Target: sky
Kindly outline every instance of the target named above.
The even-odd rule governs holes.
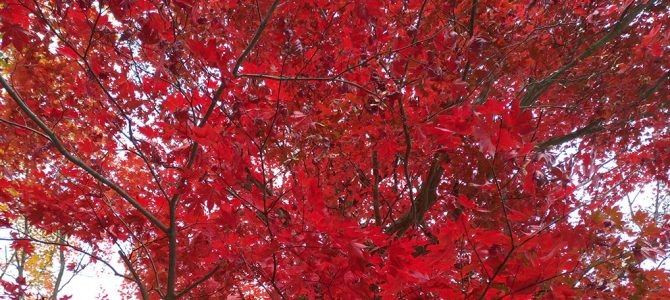
[[[118,300],[122,299],[119,289],[121,288],[123,282],[122,278],[115,276],[113,272],[102,263],[90,264],[80,272],[74,276],[72,272],[65,271],[62,281],[66,282],[71,278],[73,279],[64,287],[59,296],[72,296],[72,300],[81,300],[102,299],[106,294],[108,300]],[[0,266],[4,266],[11,254],[11,242],[7,241],[0,241]],[[125,269],[117,255],[110,255],[109,263],[118,271],[123,273]],[[7,269],[7,272],[2,279],[11,282],[16,276],[16,271],[13,266]],[[0,238],[10,238],[10,230],[2,229],[0,232]],[[72,253],[72,260],[81,260],[81,256]],[[58,263],[54,262],[51,270],[58,270]],[[0,296],[2,292],[0,289]]]
[[[71,295],[73,300],[81,300],[100,299],[103,295],[107,295],[107,299],[112,300],[120,300],[122,298],[118,290],[121,287],[122,281],[121,277],[114,276],[112,272],[100,264],[95,264],[97,265],[90,266],[82,272],[77,275],[62,291],[62,295]],[[124,270],[121,264],[117,264],[120,270]]]

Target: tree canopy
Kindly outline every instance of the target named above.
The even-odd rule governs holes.
[[[113,268],[103,254],[113,250],[126,269],[113,271],[130,285],[133,297],[144,299],[262,298],[271,299],[471,299],[670,298],[670,280],[663,264],[670,241],[670,217],[667,213],[670,163],[669,91],[670,63],[670,11],[665,0],[506,1],[494,0],[311,1],[159,0],[3,0],[0,4],[0,196],[0,227],[17,231],[11,237],[13,247],[30,254],[36,244],[45,243],[88,256],[90,261]],[[66,237],[49,242],[15,228],[17,217],[46,235]],[[22,280],[2,283],[11,297],[25,297]]]

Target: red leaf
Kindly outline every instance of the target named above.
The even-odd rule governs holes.
[[[78,59],[78,56],[75,51],[71,48],[67,46],[60,46],[56,49],[58,53],[67,57],[74,60]]]
[[[488,212],[488,210],[483,209],[478,206],[473,202],[463,195],[459,195],[457,198],[457,202],[463,206],[463,207],[481,212]]]

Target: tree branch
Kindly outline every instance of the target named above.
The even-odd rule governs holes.
[[[239,69],[243,61],[253,48],[256,44],[260,38],[262,33],[267,25],[269,20],[277,7],[279,3],[279,0],[275,0],[272,4],[270,8],[267,12],[264,18],[261,22],[253,37],[251,41],[245,49],[237,60],[232,72],[233,76],[240,77],[238,74]]]
[[[51,129],[34,113],[10,85],[0,73],[0,82],[1,84],[11,97],[38,127],[44,131],[49,138],[54,144],[58,150],[65,158],[81,168],[91,175],[96,179],[112,189],[152,222],[156,227],[165,232],[169,231],[167,226],[166,226],[156,217],[116,184],[94,170],[80,159],[74,156],[67,150],[59,139]]]
[[[610,126],[624,124],[631,121],[635,121],[650,116],[648,112],[638,117],[625,120],[606,125],[602,124],[606,120],[603,118],[598,118],[592,121],[588,125],[561,136],[554,137],[537,144],[535,147],[536,150],[542,150],[568,142],[581,137],[602,131],[606,129],[606,126]],[[643,92],[640,94],[641,100],[648,99],[662,84],[664,82],[670,78],[670,71],[669,71],[656,80],[654,84]]]
[[[597,132],[601,131],[605,128],[602,124],[604,120],[603,118],[599,118],[586,125],[586,126],[564,135],[551,138],[542,142],[537,144],[535,147],[536,150],[542,150],[558,145],[562,144],[581,137]]]
[[[123,252],[124,251],[119,250],[118,253],[127,267],[133,276],[134,280],[133,281],[137,284],[143,299],[149,299],[149,296],[147,291],[143,284],[141,283],[140,278],[134,267],[133,268],[132,263],[130,260]]]
[[[380,202],[379,185],[381,180],[379,172],[379,168],[378,155],[377,151],[373,151],[372,158],[372,163],[373,181],[372,185],[373,193],[373,203],[375,224],[378,226],[382,226],[382,220],[380,210]]]
[[[215,268],[214,268],[204,276],[198,280],[194,282],[176,295],[177,299],[185,295],[200,284],[212,277],[223,265],[223,261],[222,261],[217,264]]]
[[[441,165],[443,159],[443,155],[438,154],[432,163],[427,174],[421,189],[418,194],[409,211],[404,214],[396,223],[386,229],[387,234],[396,234],[400,235],[412,226],[423,222],[424,215],[435,203],[437,199],[437,189],[444,171]]]
[[[641,99],[645,99],[651,96],[661,85],[664,82],[670,78],[670,71],[667,71],[666,73],[656,80],[656,82],[649,88],[646,91],[641,94]]]
[[[534,104],[543,93],[556,82],[558,78],[574,67],[577,63],[592,55],[598,50],[617,37],[648,7],[655,1],[649,0],[647,3],[641,4],[631,9],[628,13],[624,12],[620,19],[612,27],[610,31],[601,38],[590,45],[578,56],[565,65],[544,78],[533,82],[527,87],[526,92],[521,98],[520,105],[523,109]]]
[[[20,124],[15,122],[0,118],[0,122],[5,123],[11,126],[13,126],[26,130],[30,131],[43,137],[49,140],[51,140],[50,137],[39,131],[33,128],[26,126]]]
[[[170,224],[168,232],[169,246],[167,294],[167,299],[177,299],[178,297],[175,293],[176,272],[177,232],[176,223],[177,207],[179,200],[183,193],[176,193],[169,202],[170,209],[169,217]],[[238,71],[244,59],[250,52],[259,40],[262,33],[267,26],[268,22],[279,3],[279,0],[275,0],[256,31],[251,41],[243,51],[237,60],[232,72],[233,76],[240,77]],[[207,111],[197,126],[203,127],[212,113],[225,87],[225,82],[222,82],[215,94]],[[195,161],[196,156],[199,145],[196,141],[192,146],[185,169],[190,169]],[[181,179],[179,186],[185,184],[185,179]]]
[[[107,261],[102,258],[83,249],[79,247],[72,245],[68,243],[63,243],[40,240],[35,238],[29,237],[24,238],[0,238],[0,241],[27,241],[42,244],[48,245],[61,246],[69,248],[75,251],[83,254],[94,259],[94,260],[102,262],[105,265],[114,273],[114,275],[133,282],[133,279],[124,275],[119,272]]]
[[[61,286],[62,281],[65,269],[65,256],[64,249],[58,249],[59,259],[59,264],[58,271],[54,285],[51,297],[54,300],[58,300],[58,293],[62,287]],[[58,242],[65,243],[65,238],[64,233],[57,233],[58,237]]]

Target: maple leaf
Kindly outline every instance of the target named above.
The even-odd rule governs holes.
[[[7,23],[2,22],[4,23],[0,28],[0,30],[3,34],[2,43],[0,44],[0,48],[4,48],[10,44],[12,44],[17,50],[21,51],[26,48],[29,44],[32,36],[30,32],[19,25]]]
[[[57,52],[71,59],[78,59],[78,56],[75,51],[71,48],[67,46],[61,46],[57,48]]]

